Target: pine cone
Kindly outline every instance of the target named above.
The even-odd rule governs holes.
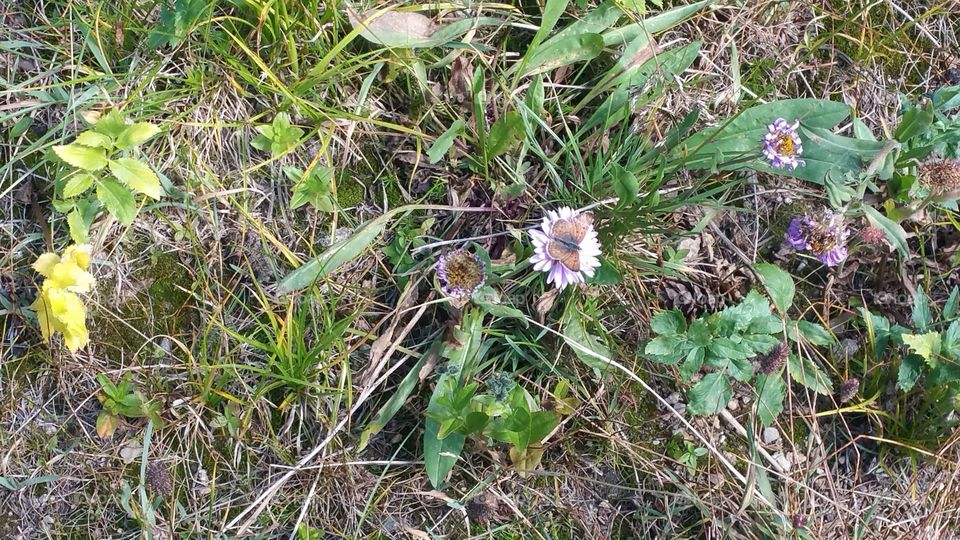
[[[724,299],[715,294],[702,284],[686,281],[681,281],[673,279],[665,279],[658,288],[658,294],[667,309],[678,309],[688,317],[697,317],[705,313],[717,312],[725,307]]]

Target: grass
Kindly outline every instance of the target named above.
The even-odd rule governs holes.
[[[919,416],[936,393],[895,391],[899,355],[876,359],[856,310],[862,302],[899,323],[910,320],[910,301],[881,305],[879,295],[923,286],[938,313],[955,284],[956,211],[939,209],[926,221],[910,221],[912,258],[856,254],[857,267],[842,276],[778,249],[795,209],[823,206],[825,191],[815,184],[768,174],[690,170],[658,149],[755,104],[802,96],[847,102],[875,136],[893,130],[900,112],[898,92],[917,98],[942,86],[943,52],[958,38],[948,4],[720,2],[655,35],[660,68],[631,74],[643,83],[619,95],[600,86],[623,68],[618,43],[605,44],[592,59],[523,76],[537,55],[524,56],[553,3],[411,6],[407,12],[493,19],[440,46],[406,50],[372,44],[350,23],[346,4],[312,1],[50,2],[0,6],[0,199],[5,213],[0,296],[0,528],[16,538],[846,538],[920,537],[956,528],[956,504],[946,496],[954,485],[956,432]],[[689,294],[694,309],[735,304],[756,284],[748,266],[762,260],[780,263],[799,284],[795,313],[859,344],[859,352],[839,353],[836,347],[799,348],[837,384],[855,375],[863,384],[851,408],[789,382],[777,443],[765,444],[751,408],[757,397],[750,385],[735,384],[729,417],[678,415],[690,385],[673,369],[643,355],[652,315],[673,304],[663,287]],[[77,353],[41,338],[31,305],[41,278],[29,267],[38,255],[71,244],[65,215],[53,206],[66,170],[51,151],[85,128],[83,113],[113,108],[163,128],[139,153],[160,175],[167,193],[160,201],[147,201],[129,226],[104,213],[90,227],[97,287],[87,300],[91,345]],[[557,415],[557,425],[531,445],[528,468],[517,467],[506,442],[469,435],[452,473],[439,488],[427,478],[423,431],[435,386],[455,370],[489,394],[491,377],[505,375],[525,393],[525,406]],[[606,257],[595,284],[556,295],[525,262],[533,253],[526,230],[556,206],[591,207]],[[472,307],[446,299],[433,272],[438,254],[464,245],[485,260],[496,306],[484,308],[476,352],[452,368]],[[282,284],[292,271],[379,215],[413,203],[434,208],[397,214],[361,252],[310,286],[291,292]],[[129,379],[144,398],[161,404],[162,427],[129,416],[110,437],[97,436],[99,376]],[[335,211],[290,207],[293,183],[283,170],[333,166]],[[303,133],[278,153],[253,148],[258,129],[284,112]],[[574,2],[556,12],[556,31],[598,12],[596,3]],[[436,161],[427,156],[458,121],[462,133]],[[618,27],[659,12],[624,9]],[[636,203],[616,205],[625,188],[635,181]],[[623,371],[598,366],[597,355],[617,361]],[[388,421],[365,433],[386,409]]]

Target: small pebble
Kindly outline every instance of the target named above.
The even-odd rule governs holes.
[[[739,401],[737,398],[733,398],[728,402],[727,407],[727,409],[732,412],[734,412],[738,410],[739,406]]]
[[[765,444],[772,444],[776,442],[780,439],[780,434],[778,430],[774,427],[768,427],[763,430],[762,435],[762,439]]]

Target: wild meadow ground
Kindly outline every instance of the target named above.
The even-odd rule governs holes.
[[[0,2],[0,315],[0,539],[653,538],[959,538],[960,276],[960,108],[960,1],[584,0],[509,3],[359,4],[313,0],[35,0]]]

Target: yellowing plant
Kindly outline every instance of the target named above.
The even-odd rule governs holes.
[[[32,267],[46,278],[43,283],[40,294],[31,306],[36,312],[43,337],[48,340],[54,332],[62,332],[69,351],[76,351],[89,342],[89,335],[85,323],[86,309],[78,293],[88,293],[96,281],[87,270],[91,260],[92,246],[85,244],[69,246],[60,257],[52,252],[40,255]]]

